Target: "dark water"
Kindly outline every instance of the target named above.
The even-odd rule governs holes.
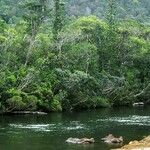
[[[113,146],[109,146],[106,144],[102,143],[100,139],[110,133],[114,134],[114,135],[118,136],[122,135],[125,140],[125,144],[131,140],[144,138],[142,137],[150,134],[150,107],[146,107],[144,108],[118,108],[104,109],[92,111],[79,112],[73,113],[56,113],[42,116],[38,115],[32,116],[34,115],[16,116],[0,116],[0,150],[108,150],[115,147]],[[89,145],[73,145],[65,143],[65,140],[70,137],[76,137],[80,138],[85,137],[94,137],[96,142],[95,144]]]

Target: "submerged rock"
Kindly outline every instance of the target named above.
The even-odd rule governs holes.
[[[106,143],[111,144],[115,143],[113,144],[118,143],[122,143],[123,141],[123,137],[121,136],[118,138],[115,137],[111,134],[110,134],[104,138],[100,139]]]
[[[95,138],[89,138],[91,139],[87,138],[80,138],[82,139],[76,138],[69,138],[65,141],[68,143],[77,144],[91,144],[95,142],[94,139]]]

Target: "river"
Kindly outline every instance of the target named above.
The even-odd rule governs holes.
[[[113,108],[88,111],[75,112],[71,113],[51,113],[47,115],[26,115],[0,116],[0,150],[108,150],[118,146],[110,146],[102,142],[101,143],[101,138],[106,136],[107,134],[111,133],[117,136],[123,136],[125,140],[124,144],[128,143],[131,140],[137,139],[141,139],[145,136],[150,135],[150,107],[138,108],[132,108],[123,107],[119,108]],[[85,137],[94,137],[96,142],[95,144],[87,145],[77,145],[69,144],[65,143],[65,140],[70,137],[76,137],[80,138]]]

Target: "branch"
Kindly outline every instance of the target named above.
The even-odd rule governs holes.
[[[150,83],[145,87],[147,88],[145,88],[139,93],[135,95],[134,94],[134,98],[136,98],[142,95],[142,94],[146,94],[145,93],[150,87]]]

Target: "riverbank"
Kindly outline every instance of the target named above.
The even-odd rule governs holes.
[[[119,149],[115,149],[118,150],[150,150],[150,136],[147,137],[140,141],[132,141],[127,145],[126,145]]]
[[[47,112],[35,111],[14,111],[10,112],[0,112],[0,115],[24,115],[28,114],[35,115],[47,115],[48,113]]]

